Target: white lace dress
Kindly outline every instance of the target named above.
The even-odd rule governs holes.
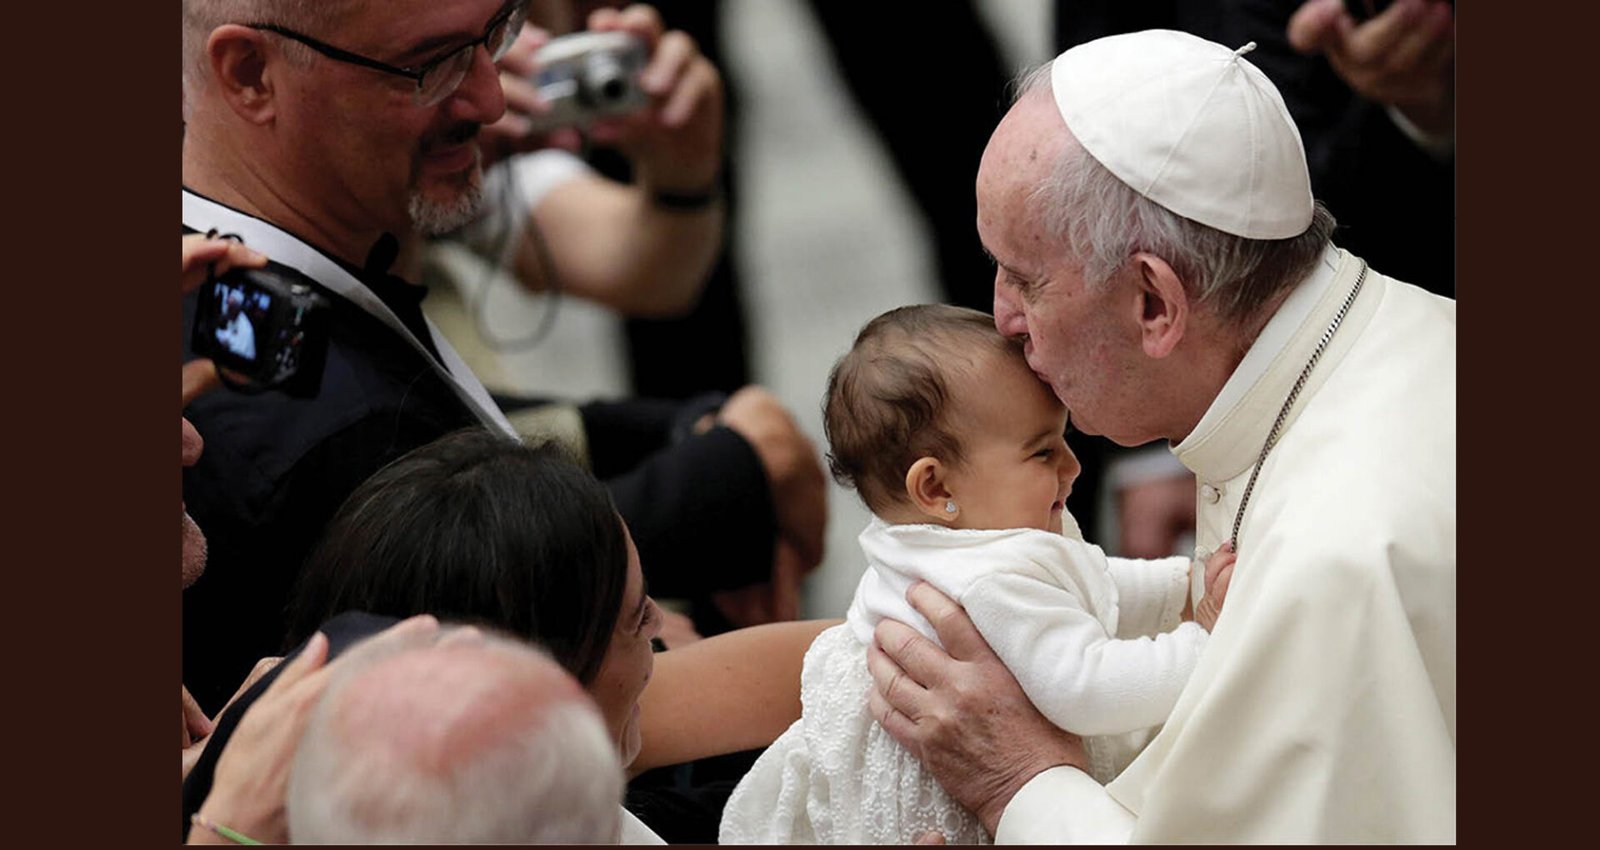
[[[719,843],[908,844],[930,829],[943,833],[949,843],[990,843],[978,820],[950,798],[915,758],[896,743],[869,715],[866,650],[877,622],[888,615],[937,640],[930,625],[904,601],[904,590],[921,578],[958,600],[1037,706],[1051,721],[1084,735],[1095,778],[1105,783],[1124,767],[1170,711],[1203,646],[1205,634],[1197,625],[1177,623],[1188,588],[1189,561],[1179,558],[1150,561],[1107,560],[1099,549],[1074,538],[1034,530],[956,531],[930,525],[889,525],[875,519],[859,537],[869,564],[844,624],[822,632],[805,655],[801,687],[802,715],[755,763],[729,798],[720,828]]]

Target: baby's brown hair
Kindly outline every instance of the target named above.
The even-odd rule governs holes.
[[[970,309],[946,305],[915,305],[893,309],[868,322],[858,334],[850,351],[838,360],[830,374],[824,405],[824,428],[830,447],[827,458],[832,475],[842,485],[855,488],[869,509],[877,512],[904,499],[904,477],[916,459],[931,455],[950,465],[962,463],[961,446],[952,434],[947,416],[951,400],[950,378],[957,370],[978,368],[977,353],[986,352],[1021,357],[1019,346],[996,331],[992,316]]]

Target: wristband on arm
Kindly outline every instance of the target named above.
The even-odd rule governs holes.
[[[244,845],[259,845],[263,842],[258,841],[220,824],[215,823],[197,812],[191,816],[191,823],[206,829],[233,843]]]

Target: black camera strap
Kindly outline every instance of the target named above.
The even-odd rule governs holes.
[[[223,205],[184,189],[182,193],[182,224],[199,232],[214,230],[239,235],[248,246],[263,253],[274,262],[292,268],[382,321],[414,347],[484,425],[512,437],[518,437],[517,432],[481,383],[430,320],[424,318],[429,333],[443,363],[433,357],[428,350],[378,296],[333,260],[298,238],[267,222]]]

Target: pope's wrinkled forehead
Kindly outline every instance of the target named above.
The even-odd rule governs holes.
[[[1046,87],[1040,86],[1024,94],[1001,120],[986,147],[979,171],[979,182],[1021,178],[1030,172],[1047,170],[1066,147],[1070,134]]]
[[[1072,143],[1072,137],[1050,97],[1047,87],[1040,87],[1024,94],[1005,115],[993,134],[981,160],[976,183],[979,237],[987,251],[1002,262],[1027,246],[1007,244],[1018,224],[1033,220],[1035,195]]]

